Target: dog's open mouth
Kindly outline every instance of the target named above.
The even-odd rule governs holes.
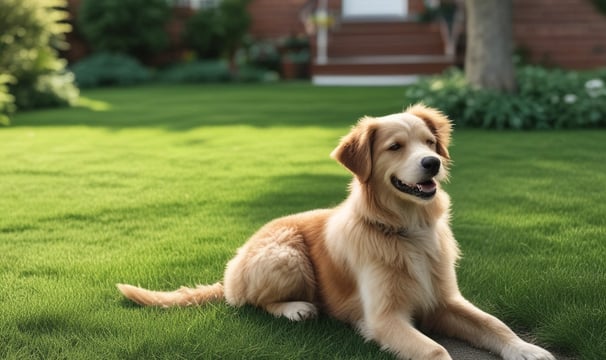
[[[391,182],[395,188],[402,192],[424,199],[428,199],[433,197],[437,191],[437,186],[435,182],[431,179],[411,185],[406,184],[393,175],[391,178]]]

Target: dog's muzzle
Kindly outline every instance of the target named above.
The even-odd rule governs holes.
[[[396,189],[404,193],[424,199],[430,199],[437,193],[437,185],[433,178],[435,176],[440,172],[441,162],[439,158],[432,156],[422,158],[420,163],[426,176],[426,179],[415,184],[406,184],[395,176],[391,176],[391,183]]]

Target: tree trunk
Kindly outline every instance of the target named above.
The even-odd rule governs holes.
[[[515,75],[512,56],[512,0],[466,0],[467,24],[467,45],[465,61],[465,72],[467,81],[475,88],[492,89],[507,92],[514,92],[516,88]]]

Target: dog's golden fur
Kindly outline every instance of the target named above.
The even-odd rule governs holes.
[[[155,292],[127,285],[117,285],[125,296],[140,304],[166,307],[199,304],[224,298],[232,306],[250,304],[262,308],[276,316],[284,316],[295,321],[313,317],[320,311],[354,326],[367,339],[376,341],[383,348],[404,359],[451,359],[446,350],[413,326],[416,322],[422,330],[436,332],[463,339],[477,346],[491,350],[506,359],[554,359],[547,351],[523,341],[498,319],[479,310],[462,297],[457,285],[455,267],[459,251],[450,227],[450,198],[438,185],[448,177],[451,124],[442,113],[422,105],[415,105],[401,113],[378,118],[364,117],[340,143],[331,155],[354,174],[348,198],[336,208],[306,212],[274,220],[255,233],[227,265],[222,283],[178,290],[173,292]]]

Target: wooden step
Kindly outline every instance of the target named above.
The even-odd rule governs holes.
[[[351,57],[329,58],[327,64],[312,64],[312,75],[410,75],[437,74],[454,65],[455,58],[441,55],[404,55],[402,56],[365,56]]]
[[[342,57],[372,55],[402,55],[417,54],[440,55],[444,54],[444,44],[438,28],[432,24],[422,24],[414,22],[374,22],[370,23],[355,23],[342,25],[329,33],[328,44],[328,57]]]
[[[421,34],[426,33],[439,35],[440,31],[438,25],[434,23],[423,23],[412,21],[344,21],[331,31],[335,33],[351,35],[356,35],[363,34],[367,35],[382,34],[391,34],[395,33],[402,34]]]
[[[416,36],[390,35],[386,35],[379,38],[368,36],[357,36],[353,38],[346,39],[341,37],[329,39],[328,52],[328,57],[343,57],[373,55],[400,55],[417,54],[440,55],[444,53],[444,47],[441,38],[431,38]]]

